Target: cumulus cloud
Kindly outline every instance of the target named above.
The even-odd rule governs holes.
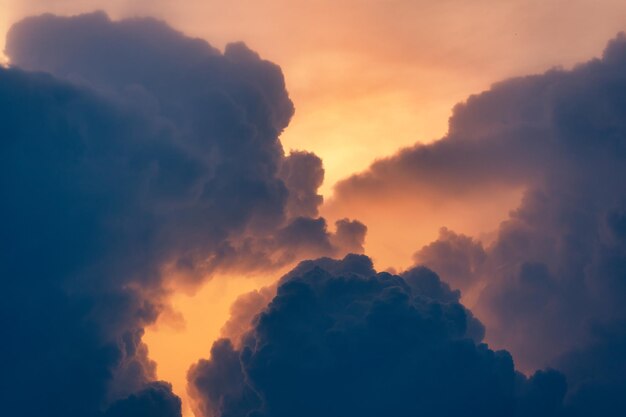
[[[137,393],[133,394],[126,398],[117,402],[107,410],[104,417],[133,417],[137,416],[154,417],[181,417],[181,402],[179,398],[172,394],[170,385],[162,382],[156,382],[150,384]]]
[[[231,306],[230,311],[230,316],[228,320],[221,329],[221,334],[222,338],[231,340],[233,344],[238,345],[242,336],[250,330],[255,316],[260,313],[276,294],[276,286],[272,285],[240,295]]]
[[[30,74],[17,70],[0,70],[0,104],[4,129],[2,144],[2,207],[0,211],[3,227],[0,274],[3,278],[2,309],[3,330],[6,336],[0,348],[4,358],[12,358],[3,368],[4,377],[2,399],[8,410],[23,415],[94,415],[116,396],[124,396],[154,378],[154,364],[149,361],[141,341],[142,328],[156,318],[162,292],[158,287],[157,267],[149,261],[152,248],[147,238],[149,219],[137,218],[133,228],[126,224],[121,209],[128,190],[114,193],[125,181],[142,181],[117,170],[125,161],[105,160],[112,147],[122,146],[134,129],[142,129],[138,120],[133,120],[90,93],[58,81],[45,74]]]
[[[626,236],[626,102],[626,40],[622,35],[610,43],[603,57],[569,70],[507,80],[455,107],[448,135],[436,143],[406,149],[338,185],[336,202],[355,201],[374,213],[378,204],[401,204],[408,199],[490,203],[507,190],[525,189],[523,202],[502,222],[491,244],[442,228],[439,239],[416,252],[415,260],[431,267],[456,288],[480,292],[474,309],[486,328],[460,302],[461,292],[452,289],[431,270],[420,266],[399,275],[375,272],[369,257],[354,255],[303,262],[272,288],[241,298],[209,360],[200,361],[190,372],[190,388],[204,416],[364,415],[494,416],[626,414],[621,396],[624,391]],[[334,256],[363,251],[366,225],[340,217],[333,231],[318,213],[322,201],[317,191],[324,177],[320,159],[307,152],[285,155],[278,137],[294,113],[280,69],[241,44],[230,44],[222,53],[201,40],[189,38],[158,21],[143,18],[112,22],[102,12],[70,18],[47,16],[27,19],[12,28],[6,49],[14,68],[0,68],[0,167],[1,275],[0,318],[5,336],[0,353],[5,358],[0,399],[11,415],[86,417],[137,415],[180,416],[180,403],[167,384],[155,381],[155,366],[141,340],[145,326],[155,321],[168,297],[162,286],[168,275],[192,284],[218,271],[272,270],[306,257]],[[486,336],[491,345],[512,351],[518,369],[532,370],[549,365],[563,371],[540,371],[528,378],[516,372],[510,353],[491,350],[482,340]]]
[[[372,416],[388,415],[399,416],[493,416],[552,415],[560,408],[565,389],[564,377],[555,371],[540,372],[529,379],[515,372],[511,356],[505,351],[492,351],[481,340],[480,325],[459,302],[459,291],[453,291],[431,271],[421,268],[408,271],[402,276],[375,272],[369,257],[349,255],[341,261],[325,259],[304,262],[280,280],[276,295],[254,320],[252,329],[242,337],[241,347],[236,348],[230,339],[222,339],[214,343],[209,360],[202,360],[189,371],[190,389],[203,416],[342,416],[349,415]]]
[[[557,366],[567,374],[570,387],[568,398],[572,413],[583,415],[593,410],[603,415],[620,415],[626,412],[620,392],[626,390],[626,379],[614,369],[624,369],[624,340],[626,256],[624,241],[624,213],[626,201],[626,104],[626,37],[620,35],[609,43],[602,56],[568,70],[555,69],[543,74],[506,80],[458,105],[451,116],[448,135],[431,145],[418,145],[372,165],[369,170],[346,180],[337,187],[337,200],[371,199],[370,211],[394,198],[422,198],[426,195],[444,201],[469,201],[466,196],[477,195],[487,202],[497,200],[499,194],[510,187],[524,187],[524,195],[520,204],[500,224],[494,237],[484,244],[475,238],[444,229],[437,240],[417,251],[415,261],[430,266],[446,280],[464,290],[481,289],[473,309],[485,324],[489,342],[497,347],[509,349],[522,369],[530,370],[547,365]]]
[[[459,289],[464,292],[471,290],[473,286],[478,282],[476,278],[484,263],[486,258],[486,254],[481,242],[443,227],[437,240],[425,246],[414,254],[414,260],[416,264],[427,265],[437,271],[444,281]]]
[[[285,157],[278,136],[287,125],[293,113],[293,106],[286,91],[280,67],[262,59],[243,44],[229,44],[223,55],[202,40],[188,38],[161,22],[149,19],[134,19],[113,23],[102,12],[73,18],[46,16],[27,19],[13,27],[8,36],[7,51],[14,66],[33,71],[44,71],[97,92],[136,117],[142,117],[141,123],[150,127],[150,136],[143,132],[131,132],[134,136],[124,156],[137,159],[131,168],[153,170],[144,174],[144,184],[136,184],[143,194],[139,209],[150,211],[154,221],[151,226],[160,229],[155,235],[169,246],[179,246],[172,263],[182,267],[211,272],[215,268],[271,262],[273,252],[263,250],[268,247],[277,250],[282,244],[281,237],[272,237],[277,229],[288,235],[291,228],[302,228],[302,218],[307,219],[313,245],[327,245],[325,254],[332,254],[334,249],[323,220],[317,219],[317,208],[322,201],[316,190],[324,179],[321,160],[311,153],[297,152]],[[254,245],[255,240],[263,240],[263,245]],[[300,224],[290,225],[294,218]]]
[[[324,171],[322,165],[322,160],[313,153],[299,151],[293,152],[283,161],[280,172],[281,177],[290,191],[287,206],[287,211],[291,217],[316,217],[318,214],[318,207],[323,203],[323,197],[318,194],[318,189],[322,185],[324,178]]]
[[[154,19],[131,19],[113,23],[103,12],[73,17],[41,16],[24,20],[11,28],[6,48],[13,68],[0,68],[1,175],[0,188],[2,230],[0,268],[4,287],[0,305],[4,336],[0,349],[3,358],[13,358],[3,368],[2,404],[13,415],[95,416],[137,414],[136,409],[146,406],[145,415],[179,415],[179,405],[167,386],[154,384],[155,366],[141,340],[145,326],[155,321],[167,298],[162,284],[169,275],[193,284],[217,271],[274,269],[305,256],[337,255],[350,250],[364,238],[364,228],[339,226],[339,241],[316,213],[321,201],[316,191],[324,175],[320,159],[303,151],[286,157],[278,137],[294,113],[279,67],[262,59],[243,44],[230,44],[222,53],[201,40],[191,39]]]

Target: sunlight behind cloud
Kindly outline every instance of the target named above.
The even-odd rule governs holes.
[[[171,310],[162,315],[156,324],[147,328],[143,340],[148,345],[150,358],[157,362],[157,377],[172,383],[174,392],[181,397],[183,404],[183,417],[194,417],[187,393],[187,372],[190,366],[198,360],[207,356],[214,341],[220,337],[220,330],[230,316],[230,307],[240,295],[273,283],[279,275],[269,277],[216,276],[192,294],[178,290],[171,298]]]
[[[327,175],[322,191],[328,197],[337,180],[365,167],[376,158],[388,155],[398,148],[418,142],[428,142],[445,135],[450,108],[469,94],[487,89],[492,82],[509,76],[542,71],[555,65],[569,66],[598,53],[606,40],[624,27],[626,11],[621,1],[607,0],[600,4],[587,0],[545,2],[516,0],[509,2],[480,1],[469,3],[457,0],[434,2],[423,0],[409,2],[343,1],[296,2],[283,0],[235,1],[227,2],[188,0],[182,8],[179,2],[165,0],[149,1],[112,0],[106,3],[96,0],[62,0],[51,2],[28,0],[1,0],[6,3],[2,17],[5,26],[26,15],[43,13],[74,14],[103,9],[114,18],[147,15],[163,19],[189,35],[202,37],[221,50],[229,42],[242,40],[263,57],[280,65],[286,77],[288,91],[296,105],[296,114],[282,137],[285,149],[305,149],[317,153],[324,161]],[[593,31],[580,31],[581,26],[594,27]]]
[[[13,281],[30,305],[6,290],[7,310],[24,315],[34,341],[22,342],[22,320],[12,320],[6,343],[18,343],[38,375],[5,378],[26,388],[5,397],[30,409],[49,406],[43,401],[23,401],[51,387],[42,368],[59,363],[51,372],[82,389],[90,383],[70,371],[106,361],[88,350],[110,341],[85,338],[86,348],[65,335],[82,335],[83,316],[64,312],[75,293],[88,292],[112,314],[128,314],[107,337],[135,334],[134,343],[146,342],[159,379],[173,383],[173,392],[183,400],[183,417],[194,417],[187,389],[187,371],[201,358],[207,359],[238,296],[275,282],[288,267],[261,277],[260,269],[271,256],[268,242],[279,242],[286,263],[324,255],[334,256],[334,220],[359,219],[366,252],[377,269],[401,272],[420,260],[415,251],[439,239],[441,227],[469,236],[484,247],[485,265],[468,291],[455,284],[456,270],[447,277],[430,265],[453,288],[464,290],[461,300],[488,326],[488,343],[513,352],[518,369],[530,371],[592,337],[581,324],[602,318],[621,332],[625,315],[620,296],[626,245],[626,208],[612,199],[626,195],[619,174],[624,166],[623,65],[626,48],[623,37],[615,39],[613,55],[590,65],[591,82],[579,68],[523,78],[547,81],[531,90],[524,84],[511,95],[504,81],[492,88],[503,100],[475,102],[492,83],[515,76],[540,74],[556,65],[571,69],[579,62],[601,56],[605,42],[626,26],[624,0],[524,0],[498,1],[260,0],[254,1],[174,0],[0,0],[0,67],[11,64],[3,52],[7,29],[24,17],[44,13],[71,15],[102,9],[113,19],[152,15],[188,36],[202,38],[223,52],[230,41],[244,41],[252,50],[236,45],[230,52],[246,65],[213,74],[203,65],[195,75],[205,82],[193,86],[176,52],[144,61],[144,47],[102,62],[125,63],[139,56],[138,79],[123,79],[124,99],[132,96],[147,117],[160,110],[143,99],[142,74],[170,65],[145,92],[166,87],[187,94],[176,104],[166,88],[154,103],[173,105],[169,125],[181,129],[147,157],[138,151],[156,145],[151,132],[139,130],[138,142],[126,142],[126,108],[117,109],[100,122],[88,114],[96,106],[67,106],[57,93],[41,107],[36,105],[48,91],[36,74],[4,69],[5,126],[18,133],[15,148],[8,147],[8,178],[19,186],[7,191],[7,230],[17,224],[9,243],[25,241],[17,258],[8,250],[4,260],[20,279]],[[132,265],[141,263],[148,278],[166,253],[176,254],[175,265],[192,270],[211,257],[234,250],[242,255],[230,262],[258,268],[251,277],[221,274],[194,290],[156,279],[154,305],[169,304],[148,327],[138,321],[146,305],[122,298],[121,307],[103,298],[98,284],[114,293],[134,287]],[[474,165],[465,165],[471,145],[437,158],[437,144],[409,149],[370,171],[369,182],[342,198],[340,180],[368,169],[372,163],[418,143],[431,144],[445,136],[454,105],[467,100],[455,109],[472,110],[459,120],[460,132],[438,143],[456,149],[457,143],[486,143],[511,152],[482,152]],[[262,105],[274,93],[255,94],[271,84],[263,73],[254,84],[246,78],[259,64],[277,75],[276,92],[285,100],[267,108]],[[95,271],[105,264],[121,268],[88,277],[94,288],[79,287],[64,263],[81,270],[83,257]],[[42,37],[39,53],[54,50],[61,56],[79,36],[71,29],[65,38]],[[104,46],[86,42],[86,66],[96,66],[111,46],[128,45],[118,40]],[[237,105],[225,107],[213,90],[229,85],[230,74],[245,77],[230,97]],[[67,177],[57,176],[77,159],[71,151],[95,143],[95,151]],[[34,67],[22,66],[15,54],[12,61],[26,70],[53,72],[54,65],[40,68],[37,52],[28,45],[22,54]],[[266,121],[213,130],[211,125],[258,113]],[[30,278],[49,275],[63,297],[49,297],[47,286],[31,285]],[[311,151],[304,164],[285,170],[290,150]],[[104,189],[101,200],[120,210],[112,223],[101,204],[90,205],[94,195]],[[220,146],[200,159],[198,173],[191,162],[217,134]],[[145,170],[147,181],[135,181],[134,163],[158,156]],[[285,201],[295,196],[309,209],[305,221]],[[232,247],[230,238],[249,226],[258,240],[243,239]],[[98,95],[99,82],[73,85],[74,90],[91,89],[82,98]],[[38,250],[40,270],[19,276]],[[320,158],[325,166],[324,206],[316,191],[321,179]],[[272,132],[267,149],[252,146],[266,129]],[[241,186],[267,173],[268,188]],[[83,218],[113,226],[103,232],[80,223]],[[196,198],[195,190],[218,190],[209,202]],[[59,410],[72,404],[66,392],[54,397]],[[181,149],[179,139],[188,137],[189,126],[203,128]],[[239,176],[224,187],[205,178],[226,179],[234,171]],[[85,75],[71,66],[66,87]],[[562,147],[539,147],[525,160],[523,150],[553,142]],[[223,170],[215,169],[217,159],[233,150]],[[21,362],[9,364],[8,376],[22,374]],[[75,137],[60,129],[79,120]],[[166,49],[158,37],[147,35],[157,51]],[[495,284],[479,303],[489,275]],[[104,370],[126,371],[124,360]],[[107,250],[85,258],[91,246]],[[252,214],[223,225],[251,207]],[[95,323],[108,327],[110,317],[102,316]],[[196,101],[201,86],[212,93]],[[114,165],[127,151],[129,164]],[[272,199],[266,205],[261,202],[264,189]],[[94,162],[102,171],[82,171]],[[36,305],[49,316],[22,306]],[[66,188],[77,192],[65,201]],[[550,174],[538,180],[540,167]],[[589,362],[595,378],[598,362]],[[604,64],[611,71],[593,73]],[[129,229],[127,246],[119,245]],[[67,238],[67,250],[56,242]],[[286,212],[291,224],[280,223]],[[494,161],[494,170],[481,174]],[[456,260],[446,252],[441,259]],[[95,30],[86,23],[85,34]],[[397,359],[393,351],[383,357]],[[160,127],[162,114],[153,122]]]

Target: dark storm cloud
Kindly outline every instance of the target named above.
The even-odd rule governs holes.
[[[408,271],[403,277],[374,271],[370,259],[364,256],[348,255],[343,261],[324,259],[304,262],[281,280],[275,297],[255,319],[251,331],[244,335],[239,349],[227,338],[214,343],[210,360],[200,361],[189,373],[192,392],[204,416],[382,416],[538,416],[551,415],[558,410],[565,391],[563,376],[553,371],[540,372],[528,379],[515,372],[512,359],[506,351],[490,351],[475,331],[479,326],[458,300],[459,294],[440,281],[436,274],[424,268]]]
[[[530,370],[547,365],[560,367],[568,375],[570,411],[575,414],[625,415],[626,411],[622,393],[626,391],[624,372],[626,351],[623,342],[626,336],[624,300],[626,296],[626,247],[625,243],[626,179],[626,37],[620,35],[607,46],[602,57],[568,70],[555,70],[539,75],[507,80],[457,106],[451,118],[448,135],[432,145],[419,145],[376,163],[367,171],[347,180],[337,188],[338,200],[370,195],[374,202],[425,190],[436,196],[452,200],[474,192],[489,200],[500,187],[523,186],[526,190],[520,206],[500,225],[494,242],[485,247],[470,237],[444,230],[438,240],[418,251],[416,260],[433,268],[444,279],[465,290],[485,286],[474,309],[486,326],[488,340],[496,346],[509,349],[521,369]]]
[[[154,377],[154,365],[147,358],[140,337],[144,325],[154,320],[158,309],[157,265],[151,265],[149,253],[154,249],[148,240],[150,219],[138,217],[131,228],[121,214],[138,215],[131,201],[127,210],[123,209],[124,200],[132,197],[127,188],[142,181],[140,169],[123,171],[119,168],[128,164],[121,151],[119,160],[113,157],[115,147],[122,150],[139,130],[149,139],[152,135],[141,127],[141,119],[124,113],[88,92],[57,81],[48,75],[0,69],[0,104],[3,129],[1,158],[2,176],[0,217],[2,221],[0,274],[3,278],[2,311],[4,338],[0,349],[6,362],[3,371],[2,403],[11,414],[29,415],[95,415],[106,402],[126,395]],[[153,297],[144,297],[143,291],[155,293]],[[131,283],[141,285],[144,291],[132,287]]]
[[[155,382],[155,369],[141,340],[145,326],[155,321],[167,296],[162,288],[164,276],[171,273],[193,282],[218,270],[272,268],[297,259],[311,249],[316,256],[342,253],[351,248],[338,247],[324,219],[317,218],[317,188],[324,174],[318,157],[301,152],[285,158],[278,136],[294,112],[279,67],[261,59],[243,44],[230,44],[223,54],[202,41],[188,38],[156,20],[140,19],[113,22],[101,13],[68,18],[45,16],[27,19],[11,28],[7,48],[13,69],[0,69],[0,216],[2,235],[0,242],[0,274],[3,284],[0,306],[4,336],[0,351],[5,361],[0,399],[7,414],[27,416],[63,416],[180,415],[180,405],[167,386]],[[362,243],[363,231],[357,227],[352,233]]]
[[[13,65],[29,70],[49,72],[56,76],[90,88],[144,118],[141,123],[151,126],[156,139],[143,137],[129,141],[127,153],[136,152],[131,168],[153,170],[144,174],[144,183],[136,185],[142,193],[138,209],[149,211],[159,229],[155,237],[166,240],[168,246],[178,246],[179,252],[172,261],[185,268],[208,271],[216,268],[250,264],[255,252],[257,263],[267,263],[272,254],[265,251],[268,235],[274,247],[282,238],[272,239],[274,230],[289,228],[291,219],[305,217],[316,221],[318,205],[322,202],[316,190],[324,179],[321,161],[313,154],[297,152],[285,157],[278,136],[287,125],[293,112],[293,106],[287,94],[280,68],[260,58],[243,44],[229,44],[223,55],[203,41],[186,37],[159,21],[140,19],[112,22],[102,12],[73,18],[46,16],[27,19],[12,28],[8,36],[7,50]],[[323,237],[331,255],[333,250],[328,233]],[[261,236],[264,244],[254,248],[253,240]],[[312,230],[319,235],[322,227]],[[205,252],[217,255],[208,258]]]
[[[156,382],[150,384],[140,391],[116,403],[105,413],[104,417],[135,417],[139,416],[146,417],[169,417],[181,415],[181,402],[179,398],[172,394],[170,385],[162,382]]]
[[[367,226],[357,220],[351,220],[344,218],[335,222],[336,230],[330,241],[334,242],[336,247],[344,249],[346,252],[359,254],[364,252],[364,244],[367,231]]]

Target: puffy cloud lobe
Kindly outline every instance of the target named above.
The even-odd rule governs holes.
[[[318,214],[318,208],[323,201],[323,197],[316,192],[323,183],[324,176],[324,172],[321,159],[314,154],[309,152],[297,151],[290,154],[283,162],[281,166],[280,175],[289,191],[289,198],[287,204],[287,211],[291,217],[316,217]]]
[[[391,158],[377,162],[367,171],[347,180],[337,188],[339,199],[373,196],[372,205],[412,191],[428,191],[443,200],[463,199],[468,194],[482,194],[486,200],[508,187],[523,186],[526,191],[520,204],[498,228],[494,241],[486,247],[469,237],[444,230],[438,240],[417,252],[416,260],[431,267],[449,281],[465,290],[484,287],[473,309],[486,325],[487,338],[492,345],[511,350],[520,369],[531,370],[548,365],[557,366],[567,374],[569,412],[577,414],[600,410],[608,415],[625,414],[622,396],[626,385],[612,370],[623,368],[625,351],[621,342],[624,338],[626,255],[623,215],[626,202],[626,108],[626,37],[620,35],[607,46],[602,57],[568,70],[551,70],[544,74],[503,81],[457,106],[451,119],[448,135],[437,142],[404,150]]]
[[[285,157],[278,136],[294,112],[279,67],[261,59],[243,44],[231,44],[222,54],[203,41],[188,38],[159,21],[138,18],[114,23],[102,13],[65,18],[47,15],[28,19],[12,27],[7,46],[13,69],[0,68],[0,121],[3,127],[0,142],[0,219],[3,233],[0,242],[0,272],[4,287],[0,304],[2,325],[6,335],[0,349],[3,358],[15,358],[3,368],[2,403],[11,415],[100,416],[103,412],[135,414],[136,407],[161,408],[176,416],[175,401],[163,386],[153,385],[155,369],[141,340],[144,327],[156,320],[166,298],[162,283],[168,273],[195,282],[217,270],[273,268],[314,250],[315,255],[341,253],[323,219],[291,215],[289,204],[293,195],[313,195],[322,168],[313,155]],[[298,202],[312,214],[316,199]],[[291,181],[280,176],[288,164]],[[299,186],[308,187],[304,194],[296,194]]]
[[[485,262],[486,254],[482,244],[468,236],[456,233],[444,227],[440,231],[439,239],[427,245],[414,254],[414,259],[416,264],[427,265],[438,273],[445,282],[449,283],[465,292],[473,286],[477,282],[476,277]]]
[[[227,338],[213,344],[210,360],[202,360],[189,371],[190,390],[198,402],[198,409],[206,416],[339,416],[352,415],[373,416],[388,415],[399,416],[552,415],[558,410],[565,390],[563,376],[551,370],[528,379],[514,371],[512,357],[505,351],[494,352],[481,342],[482,336],[472,330],[477,327],[471,314],[458,301],[460,295],[441,282],[434,273],[424,268],[407,271],[403,277],[374,271],[371,261],[365,256],[349,255],[341,261],[326,259],[303,262],[281,280],[275,297],[254,320],[252,328],[243,338],[239,349]]]
[[[336,230],[331,240],[337,248],[343,248],[346,252],[358,254],[364,252],[364,244],[367,231],[367,226],[357,220],[350,220],[346,218],[336,221]]]
[[[221,336],[225,339],[229,339],[238,346],[242,336],[250,330],[254,317],[261,312],[276,294],[276,285],[265,287],[239,296],[231,306],[230,311],[230,316],[228,320],[221,329]]]
[[[246,378],[241,367],[240,352],[234,349],[232,342],[228,339],[220,339],[213,344],[211,351],[211,361],[202,361],[190,370],[190,377],[194,380],[189,386],[189,393],[198,400],[195,411],[196,415],[205,416],[219,416],[224,415],[233,416],[248,416],[249,412],[261,406],[261,401],[258,395],[246,382]]]
[[[175,247],[174,254],[163,253],[160,258],[171,256],[170,262],[183,270],[205,271],[242,265],[250,267],[266,266],[272,255],[263,248],[276,246],[281,244],[281,237],[271,238],[276,229],[289,228],[289,218],[315,218],[320,201],[315,191],[324,177],[320,159],[303,151],[284,158],[278,135],[286,126],[293,112],[293,106],[286,92],[281,71],[277,66],[261,59],[242,44],[230,44],[222,55],[203,41],[188,38],[157,21],[146,19],[112,22],[102,13],[71,18],[45,16],[27,19],[13,27],[8,37],[7,50],[14,65],[31,70],[44,71],[94,89],[144,118],[141,122],[152,127],[158,140],[141,132],[131,132],[143,137],[127,140],[129,149],[111,149],[125,154],[132,168],[143,169],[144,183],[126,185],[127,190],[138,188],[136,207],[147,212],[155,221],[147,227],[158,230],[154,234],[155,243]],[[310,227],[314,240],[331,238],[319,221],[317,227]],[[263,239],[263,245],[254,245],[254,239]],[[130,171],[120,166],[120,175]]]
[[[120,400],[111,406],[103,417],[132,417],[136,416],[155,417],[181,417],[181,402],[179,398],[172,394],[170,385],[162,382],[155,382],[148,385],[137,393],[131,395],[127,398]]]

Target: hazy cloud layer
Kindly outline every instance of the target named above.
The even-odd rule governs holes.
[[[339,223],[337,238],[327,228],[325,220],[316,216],[321,200],[315,192],[324,177],[320,159],[303,151],[286,157],[278,138],[294,111],[279,67],[262,59],[243,44],[232,44],[222,53],[200,40],[190,39],[156,20],[140,19],[112,22],[102,12],[70,18],[47,16],[26,19],[12,28],[6,48],[14,68],[0,70],[0,120],[3,130],[0,142],[0,220],[2,224],[0,271],[4,286],[0,307],[5,336],[0,350],[5,360],[0,398],[9,415],[98,416],[106,409],[107,416],[137,415],[180,416],[180,404],[166,384],[154,384],[155,369],[141,340],[145,326],[155,321],[165,300],[162,282],[173,277],[193,284],[219,270],[245,271],[276,268],[305,256],[339,255],[363,243],[364,229],[358,222]]]

